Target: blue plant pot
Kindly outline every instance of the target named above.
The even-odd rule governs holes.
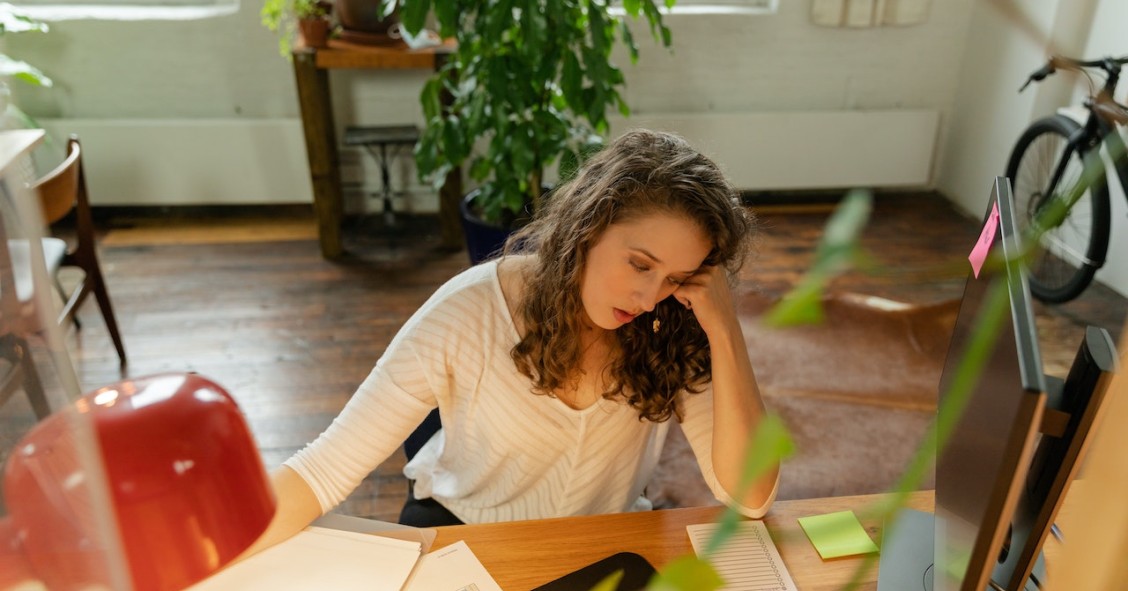
[[[501,251],[512,230],[483,221],[473,213],[472,202],[480,191],[476,189],[466,195],[460,203],[460,209],[463,231],[471,264],[478,264],[487,260]]]

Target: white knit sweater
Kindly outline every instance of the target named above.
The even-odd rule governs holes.
[[[583,410],[574,410],[555,398],[531,394],[531,382],[516,370],[509,353],[519,338],[501,290],[496,261],[473,267],[448,281],[409,319],[335,421],[318,438],[285,462],[311,486],[325,513],[342,501],[370,471],[390,456],[433,407],[438,406],[443,427],[405,468],[405,474],[415,481],[415,497],[436,499],[464,522],[474,523],[607,513],[651,508],[642,494],[656,467],[669,424],[640,421],[637,412],[622,402],[602,400]],[[703,393],[685,396],[683,427],[706,481],[718,499],[736,506],[715,480],[711,459],[712,391],[707,388]],[[742,513],[758,517],[764,510],[737,507]]]

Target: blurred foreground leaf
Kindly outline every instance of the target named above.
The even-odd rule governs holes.
[[[652,579],[647,587],[649,591],[715,591],[723,585],[723,581],[709,562],[694,556],[683,556],[670,563],[665,567]]]
[[[624,575],[624,570],[620,569],[613,572],[599,582],[591,591],[616,591],[617,588],[620,581]]]
[[[824,319],[822,296],[829,281],[850,268],[868,263],[860,244],[861,233],[868,222],[872,209],[873,194],[868,190],[856,189],[848,192],[825,226],[823,236],[816,250],[813,264],[799,284],[781,299],[764,317],[764,322],[771,326],[780,327],[819,323]]]
[[[794,443],[784,423],[778,415],[769,413],[761,421],[745,450],[745,463],[742,469],[740,484],[733,498],[742,498],[754,481],[794,452]],[[735,532],[739,523],[743,518],[738,512],[730,507],[726,509],[719,521],[719,526],[709,541],[705,551],[705,557],[711,557]]]

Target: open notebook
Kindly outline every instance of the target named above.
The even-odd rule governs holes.
[[[289,590],[330,589],[337,591],[400,591],[422,553],[422,543],[347,531],[310,526],[290,539],[238,563],[191,587],[189,591],[243,591],[258,590],[285,591]]]

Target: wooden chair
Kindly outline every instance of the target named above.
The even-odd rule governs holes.
[[[73,211],[75,212],[75,236],[68,241],[54,236],[44,238],[44,251],[49,273],[63,298],[64,304],[58,318],[59,325],[65,326],[72,321],[80,328],[75,316],[78,309],[92,292],[96,299],[122,366],[128,362],[104,278],[97,258],[95,232],[82,163],[82,151],[77,135],[72,135],[68,140],[66,158],[60,165],[34,183],[30,189],[38,192],[45,222],[50,227]],[[59,280],[59,271],[66,266],[80,268],[84,274],[80,282],[67,292]]]

